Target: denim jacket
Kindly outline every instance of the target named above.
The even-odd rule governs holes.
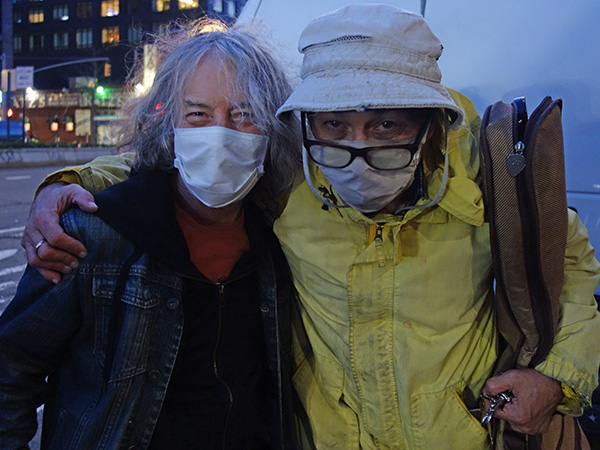
[[[182,295],[182,278],[174,269],[146,252],[135,252],[136,246],[97,216],[71,210],[61,218],[65,231],[86,244],[88,255],[81,261],[78,269],[56,286],[44,280],[35,269],[28,267],[19,285],[16,296],[0,318],[0,449],[26,449],[37,428],[36,407],[45,402],[42,442],[46,449],[142,449],[147,447],[159,414],[179,347],[183,328]],[[291,367],[289,313],[292,291],[283,257],[274,238],[266,250],[267,256],[256,271],[259,281],[260,302],[269,372],[269,408],[271,439],[276,449],[295,448],[292,420],[290,373]],[[113,297],[122,299],[117,339],[112,332],[114,319]],[[156,191],[159,198],[165,190],[159,187]],[[152,198],[160,206],[162,201]]]

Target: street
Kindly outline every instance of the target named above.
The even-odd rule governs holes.
[[[33,195],[38,185],[48,173],[52,172],[56,168],[48,167],[40,168],[8,169],[0,169],[0,312],[2,312],[15,294],[18,282],[26,266],[25,252],[20,245],[21,236],[28,216]],[[39,450],[39,432],[30,444],[32,450]],[[38,413],[38,419],[41,425],[41,407]]]
[[[31,203],[36,188],[46,175],[56,169],[49,167],[40,168],[6,169],[0,170],[0,313],[4,309],[15,293],[18,282],[25,268],[26,262],[25,253],[20,244],[21,236],[28,216]]]

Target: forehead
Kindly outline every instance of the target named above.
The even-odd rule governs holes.
[[[213,103],[227,101],[243,102],[244,99],[240,89],[236,85],[236,81],[237,73],[232,65],[213,56],[206,55],[191,73],[184,90],[184,100],[199,103]]]
[[[417,121],[422,117],[423,113],[417,109],[370,109],[372,110],[358,111],[354,110],[350,111],[338,111],[316,112],[309,115],[317,119],[322,118],[334,118],[341,120],[355,121],[357,122],[383,118],[392,118],[396,120],[407,121]]]

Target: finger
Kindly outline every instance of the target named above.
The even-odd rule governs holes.
[[[30,245],[40,241],[35,239],[39,236],[45,239],[50,246],[58,250],[69,253],[75,258],[82,258],[86,256],[87,252],[85,246],[80,242],[66,234],[60,225],[57,214],[42,214],[34,218],[31,224],[27,224],[26,231],[33,239],[28,238]],[[73,259],[65,260],[63,254],[61,259],[58,260],[70,265]],[[41,258],[45,260],[52,260],[52,252]]]
[[[72,203],[78,206],[82,211],[90,213],[94,213],[97,211],[98,207],[94,200],[93,196],[89,192],[85,190],[73,196]]]
[[[43,278],[52,283],[57,284],[61,281],[62,277],[60,273],[54,271],[43,269],[38,269],[39,272]]]
[[[513,370],[508,371],[490,378],[486,382],[484,389],[483,390],[491,395],[495,395],[499,393],[510,389],[511,391],[514,387],[514,379]]]
[[[64,251],[52,246],[48,242],[44,242],[37,250],[37,265],[31,264],[34,267],[57,271],[67,275],[79,266],[79,260],[69,252]]]
[[[38,254],[42,260],[61,262],[73,267],[74,262],[78,260],[78,258],[84,258],[87,254],[86,247],[80,242],[62,231],[62,228],[57,227],[57,230],[50,231],[48,237],[46,237],[47,245],[42,254],[38,250]],[[57,231],[60,230],[59,234],[54,234],[54,231]]]
[[[35,247],[31,246],[27,246],[26,250],[27,258],[29,265],[37,269],[45,279],[54,283],[54,284],[58,284],[62,277],[61,273],[66,274],[71,273],[73,270],[71,266],[60,263],[50,263],[42,261],[38,256]]]
[[[34,267],[37,267],[31,263],[39,262],[39,259],[37,255],[37,250],[35,247],[36,244],[34,244],[29,235],[27,236],[24,234],[21,241],[21,245],[25,250],[26,254],[27,262]],[[41,235],[39,240],[37,241],[41,240]]]

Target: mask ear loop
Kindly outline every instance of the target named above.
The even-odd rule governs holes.
[[[334,208],[347,208],[350,206],[345,204],[339,205],[334,203],[329,200],[325,197],[318,191],[314,185],[310,172],[309,163],[309,157],[308,153],[306,149],[303,144],[302,149],[302,155],[304,175],[308,185],[315,196],[326,206]],[[308,123],[308,119],[305,113],[301,113],[301,119],[305,128],[307,136],[314,138],[312,131]]]
[[[428,208],[435,205],[439,202],[445,191],[447,183],[449,172],[449,123],[448,116],[445,112],[444,117],[445,147],[444,168],[441,184],[435,197],[429,203],[422,205],[408,205],[400,208],[396,213],[397,214],[403,211],[414,209],[423,209]]]
[[[303,167],[306,181],[315,196],[325,205],[329,207],[338,208],[348,208],[350,205],[338,205],[333,203],[323,196],[316,188],[313,183],[310,172],[309,167],[309,158],[308,153],[305,147],[303,145],[302,150]]]

